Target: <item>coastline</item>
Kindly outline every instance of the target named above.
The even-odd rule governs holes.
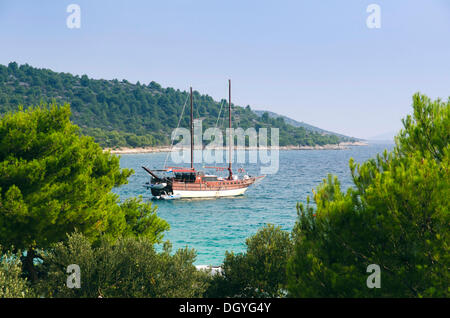
[[[369,143],[362,141],[358,141],[356,142],[344,142],[337,144],[333,144],[309,146],[293,146],[295,145],[287,146],[280,146],[273,149],[281,150],[343,150],[348,149],[353,146],[367,146]],[[104,148],[103,151],[109,151],[113,154],[128,154],[151,153],[166,152],[175,151],[179,151],[183,149],[180,147],[172,147],[172,151],[170,146],[161,146],[159,147],[139,147],[133,148],[129,147],[109,148]],[[259,148],[249,147],[245,147],[245,150],[256,150]],[[258,149],[272,149],[270,146],[268,147],[261,147]],[[235,150],[243,148],[234,147]],[[224,150],[228,149],[225,147],[221,147]],[[220,149],[219,147],[214,149]]]

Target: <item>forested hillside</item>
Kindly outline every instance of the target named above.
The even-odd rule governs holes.
[[[188,96],[188,92],[164,87],[153,81],[148,84],[133,84],[125,80],[99,80],[91,79],[84,75],[80,77],[67,73],[57,73],[47,69],[40,69],[11,62],[8,66],[0,65],[0,114],[17,110],[19,105],[27,106],[54,101],[60,104],[67,102],[71,105],[72,121],[81,127],[82,133],[93,137],[102,147],[136,147],[166,145],[170,144],[170,134],[177,125],[184,104]],[[233,105],[233,116],[234,126],[245,128],[280,127],[280,145],[314,145],[335,144],[339,142],[353,140],[346,137],[316,132],[300,127],[295,127],[285,122],[283,118],[272,118],[268,115],[258,116],[248,106],[244,107]],[[204,129],[215,125],[221,106],[226,100],[216,101],[211,97],[194,91],[194,117],[203,119]],[[189,128],[189,114],[187,107],[180,125]],[[227,114],[225,106],[222,110],[222,117]],[[219,120],[219,127],[223,127],[223,121]]]
[[[261,116],[265,114],[263,113],[268,113],[269,117],[273,118],[277,118],[279,117],[283,118],[286,123],[295,127],[302,127],[308,130],[316,132],[323,134],[329,134],[338,136],[345,140],[347,139],[350,140],[357,139],[340,134],[325,130],[315,126],[308,124],[304,122],[300,122],[288,117],[269,111],[259,110],[252,110],[259,116]]]

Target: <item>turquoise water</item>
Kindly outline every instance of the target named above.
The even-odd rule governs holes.
[[[368,145],[370,146],[352,147],[347,150],[299,150],[279,151],[279,170],[277,174],[267,176],[259,183],[250,187],[244,195],[239,197],[201,200],[189,200],[155,201],[158,206],[158,215],[170,223],[171,229],[165,234],[165,240],[170,240],[175,249],[187,246],[197,251],[196,265],[204,264],[221,265],[226,251],[245,252],[245,239],[254,234],[259,228],[268,223],[278,225],[287,230],[291,230],[296,220],[296,202],[306,202],[307,197],[316,186],[330,173],[338,176],[343,190],[351,186],[351,177],[347,162],[352,157],[360,163],[387,149],[391,149],[393,145]],[[151,153],[147,154],[129,154],[121,156],[121,168],[134,168],[135,174],[129,178],[129,183],[114,190],[123,199],[134,196],[142,195],[146,201],[151,199],[151,193],[142,186],[148,179],[148,174],[140,167],[144,165],[151,168],[162,168],[167,153]],[[259,175],[259,167],[255,165],[243,165],[246,171],[252,175]]]

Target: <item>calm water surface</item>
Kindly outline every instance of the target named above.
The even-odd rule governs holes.
[[[245,239],[254,234],[261,226],[270,223],[281,226],[284,230],[291,230],[296,220],[296,202],[306,202],[307,197],[316,186],[330,173],[338,176],[343,190],[352,185],[348,162],[351,157],[360,163],[381,153],[386,149],[391,150],[393,145],[370,145],[341,150],[300,150],[280,151],[279,158],[280,163],[278,173],[266,176],[261,182],[249,188],[243,196],[227,198],[200,200],[187,200],[155,201],[158,207],[158,215],[168,221],[171,227],[165,236],[165,240],[170,240],[175,249],[187,246],[197,251],[196,265],[202,264],[221,265],[226,251],[245,252]],[[134,196],[142,195],[145,200],[151,200],[151,193],[142,186],[149,178],[148,174],[141,168],[142,164],[150,168],[162,168],[167,153],[150,153],[148,154],[129,154],[121,156],[121,168],[133,168],[135,173],[129,180],[128,184],[114,190],[123,199]],[[259,166],[250,165],[236,165],[236,169],[242,167],[251,175],[259,175]]]

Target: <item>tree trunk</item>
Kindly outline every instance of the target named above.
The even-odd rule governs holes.
[[[27,254],[24,262],[24,266],[26,270],[28,273],[28,278],[32,283],[36,282],[38,278],[36,270],[34,266],[34,259],[36,255],[35,252],[34,247],[30,247],[27,251]]]

